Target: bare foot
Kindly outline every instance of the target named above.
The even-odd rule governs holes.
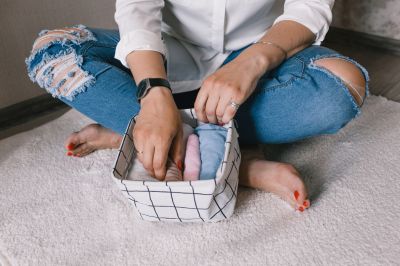
[[[242,159],[239,176],[240,178],[240,184],[246,186],[263,190],[275,194],[288,203],[295,209],[302,212],[310,206],[310,202],[307,198],[307,192],[304,183],[296,169],[291,165],[286,163],[274,162],[265,160],[261,151],[254,147],[251,149],[242,149]]]
[[[85,156],[94,151],[100,149],[109,149],[107,148],[115,149],[119,148],[120,144],[122,140],[122,136],[98,124],[90,124],[81,129],[79,132],[75,132],[70,135],[65,142],[65,146],[68,151],[67,154],[69,156],[76,156],[81,157]]]

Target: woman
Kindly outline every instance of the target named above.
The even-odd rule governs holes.
[[[200,1],[178,0],[117,0],[115,17],[119,31],[93,28],[82,25],[41,31],[26,62],[30,78],[54,96],[96,121],[71,135],[66,141],[67,155],[82,157],[97,149],[118,148],[127,125],[131,117],[138,115],[133,135],[139,158],[148,172],[162,181],[165,176],[168,155],[182,171],[182,125],[178,109],[194,107],[198,119],[204,122],[223,124],[234,118],[238,124],[239,140],[242,150],[242,162],[240,168],[240,184],[277,194],[297,210],[302,211],[310,206],[306,189],[298,171],[289,164],[264,160],[262,153],[253,146],[259,143],[287,143],[318,135],[335,133],[360,113],[360,109],[368,92],[368,75],[366,70],[354,61],[319,45],[327,33],[332,15],[333,0],[286,0],[283,11],[279,1],[206,0]],[[148,78],[158,82],[145,85]]]

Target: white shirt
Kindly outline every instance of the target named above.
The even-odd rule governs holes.
[[[298,22],[312,31],[316,36],[315,45],[319,45],[325,37],[332,19],[332,8],[335,0],[287,0],[283,2],[274,0],[116,0],[116,11],[114,17],[119,29],[120,39],[116,47],[115,56],[123,65],[129,68],[126,61],[126,56],[134,50],[151,50],[160,52],[167,61],[167,76],[174,93],[193,90],[199,88],[206,77],[218,69],[230,53],[260,39],[274,23],[284,20],[290,20]]]

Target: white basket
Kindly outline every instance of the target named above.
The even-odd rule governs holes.
[[[238,141],[238,135],[234,120],[223,126],[228,129],[225,145],[224,158],[220,165],[216,174],[216,178],[209,180],[183,181],[148,181],[130,180],[126,179],[136,155],[134,149],[132,138],[132,132],[135,122],[135,117],[131,119],[128,126],[116,160],[113,172],[113,178],[122,192],[130,201],[134,206],[140,216],[143,220],[156,221],[197,222],[219,221],[230,217],[233,213],[237,196],[239,168],[241,157]],[[181,110],[182,121],[194,127],[197,125],[197,119],[192,108]]]

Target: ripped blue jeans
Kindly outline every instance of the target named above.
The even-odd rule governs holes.
[[[240,143],[252,144],[257,143],[285,143],[323,134],[332,134],[337,132],[361,112],[361,106],[356,102],[343,81],[325,68],[315,65],[315,60],[323,58],[339,58],[355,64],[363,73],[366,83],[366,93],[363,100],[369,95],[368,84],[369,78],[366,69],[353,60],[325,47],[317,46],[310,46],[287,59],[276,68],[265,73],[260,79],[254,92],[239,109],[235,117],[238,127]],[[92,28],[80,24],[67,28],[58,29],[53,31],[42,30],[34,43],[30,56],[25,60],[30,79],[59,99],[103,126],[120,134],[124,133],[130,119],[139,112],[140,106],[136,98],[136,86],[131,71],[114,58],[115,49],[119,39],[119,30]],[[180,109],[193,107],[198,90],[188,92],[173,94],[175,102]],[[232,60],[248,47],[244,47],[231,53],[222,65]]]

